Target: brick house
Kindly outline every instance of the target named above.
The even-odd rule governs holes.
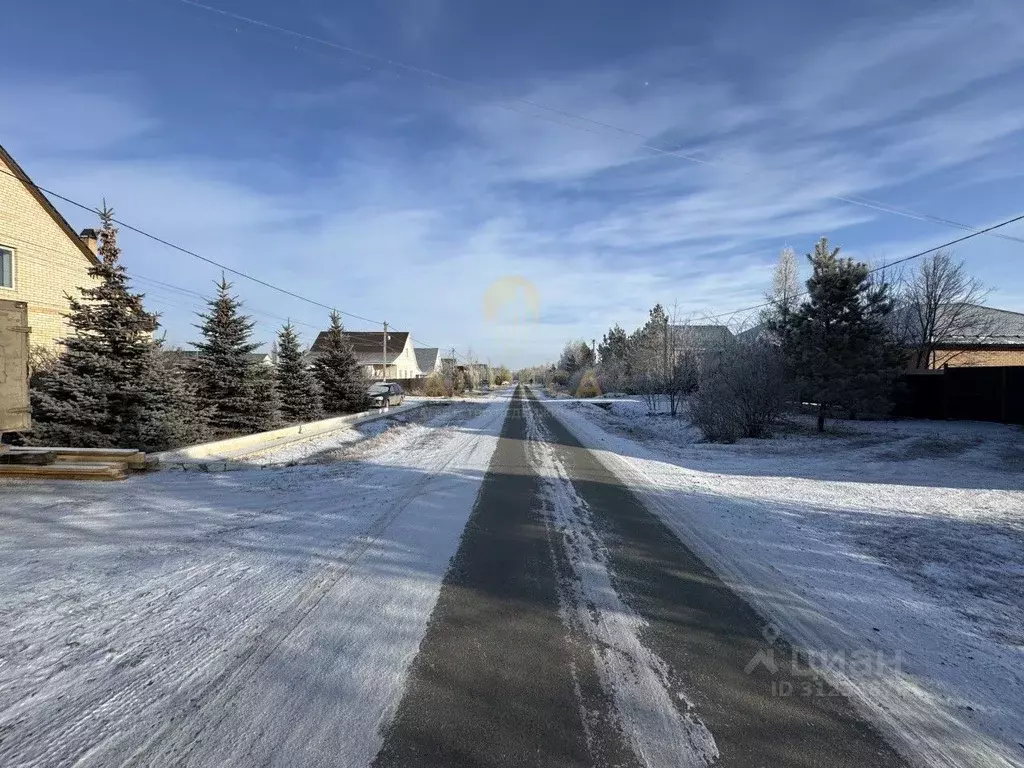
[[[89,266],[98,263],[96,252],[96,232],[86,229],[79,236],[4,148],[0,145],[0,299],[27,302],[29,323],[31,327],[30,346],[55,350],[58,340],[68,335],[68,327],[62,315],[70,309],[65,294],[76,295],[80,286],[88,285],[92,280],[88,273]]]
[[[937,344],[929,368],[956,367],[1024,366],[1024,313],[992,308],[978,305],[971,305],[969,318],[966,324],[973,330],[960,336],[953,336],[943,339]]]

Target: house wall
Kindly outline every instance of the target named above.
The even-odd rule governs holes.
[[[952,350],[939,350],[935,352],[933,368],[942,368],[946,363],[950,367],[980,367],[1003,366],[1024,366],[1024,346],[1018,348],[1004,349],[974,349]]]
[[[395,372],[395,377],[404,379],[413,378],[420,374],[420,370],[416,361],[413,344],[410,337],[407,337],[406,343],[401,353],[389,367],[389,371],[393,368]]]
[[[29,339],[30,345],[54,349],[58,340],[68,335],[68,327],[62,315],[70,309],[64,294],[78,295],[78,287],[88,285],[93,279],[88,275],[89,261],[68,235],[28,191],[20,180],[5,173],[0,173],[0,247],[13,252],[13,289],[0,287],[0,299],[27,302],[29,324],[32,329]],[[13,171],[0,158],[0,168],[9,172]]]

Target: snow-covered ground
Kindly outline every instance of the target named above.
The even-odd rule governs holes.
[[[704,444],[684,421],[647,413],[647,405],[637,400],[609,398],[604,404],[554,400],[544,402],[586,446],[600,450],[600,458],[676,531],[677,535],[799,645],[814,653],[847,654],[827,672],[907,754],[929,766],[1024,766],[1024,433],[1019,428],[983,423],[893,422],[840,424],[832,435],[818,436],[798,428],[772,440],[723,445]],[[871,653],[872,664],[850,663],[856,653]]]
[[[413,658],[495,446],[507,408],[507,393],[496,393],[479,405],[453,405],[424,420],[398,425],[359,444],[359,461],[321,459],[318,465],[212,474],[167,472],[135,477],[121,484],[0,482],[0,765],[112,764],[259,764],[314,761],[328,754],[337,765],[368,765],[379,747],[379,729],[397,705],[406,669]]]

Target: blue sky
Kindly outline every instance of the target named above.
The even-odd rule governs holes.
[[[470,0],[396,0],[344,4],[322,0],[207,0],[211,6],[306,35],[302,38],[175,0],[40,0],[8,7],[0,89],[0,139],[39,184],[94,205],[105,197],[125,221],[316,301],[412,331],[415,339],[517,366],[552,359],[568,337],[598,338],[612,323],[635,327],[657,301],[696,317],[739,309],[760,301],[779,250],[788,243],[804,254],[821,234],[866,261],[890,260],[961,235],[958,230],[839,201],[854,195],[980,227],[1024,211],[1024,6],[1015,0],[813,3],[532,2],[486,3]],[[193,310],[203,301],[159,282],[208,295],[219,270],[125,232],[125,260],[176,344],[195,338]],[[954,250],[994,291],[989,304],[1024,311],[1024,245],[980,236]],[[234,287],[258,320],[257,339],[268,342],[283,316],[295,320],[308,343],[324,321],[324,311],[238,278]],[[482,301],[489,284],[509,274],[527,278],[538,290],[541,313],[527,324],[486,318]],[[77,228],[93,225],[88,213],[57,203]],[[691,160],[642,148],[643,143],[687,154]],[[385,63],[384,59],[437,73],[453,81]],[[308,37],[372,54],[367,59]],[[1003,230],[1024,237],[1024,225]]]

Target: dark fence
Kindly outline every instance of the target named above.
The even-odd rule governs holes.
[[[1024,366],[1007,367],[967,367],[908,373],[901,377],[894,410],[894,416],[911,418],[990,421],[1024,425]]]

